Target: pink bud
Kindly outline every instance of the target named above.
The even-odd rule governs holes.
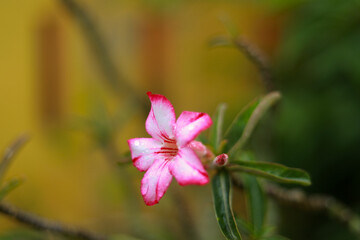
[[[224,153],[219,155],[214,159],[214,164],[217,166],[223,166],[227,164],[228,160],[228,155]]]

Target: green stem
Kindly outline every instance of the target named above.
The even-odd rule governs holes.
[[[302,209],[310,211],[319,212],[325,212],[339,221],[346,224],[350,230],[357,236],[360,237],[360,217],[348,207],[333,197],[332,196],[316,194],[314,195],[308,195],[300,189],[288,189],[280,187],[274,184],[266,184],[264,190],[267,195],[272,198],[284,204],[296,207]],[[244,188],[244,184],[232,175],[232,181],[235,187],[242,189]]]

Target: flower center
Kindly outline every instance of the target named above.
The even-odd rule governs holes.
[[[168,141],[164,141],[164,143],[159,153],[163,156],[166,157],[166,160],[170,160],[177,155],[178,151],[178,147],[175,140],[166,140]]]

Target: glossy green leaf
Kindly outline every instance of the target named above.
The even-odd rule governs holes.
[[[265,223],[266,205],[266,197],[264,193],[263,189],[256,177],[248,175],[244,175],[243,180],[246,196],[247,207],[250,219],[253,226],[253,234],[258,237],[262,235],[263,231],[264,221]]]
[[[240,240],[241,238],[240,234],[237,227],[234,217],[231,205],[231,185],[229,173],[224,169],[220,169],[214,177],[213,176],[212,183],[213,195],[215,211],[218,222],[222,232],[227,239],[234,240]]]
[[[8,194],[20,185],[23,181],[22,179],[12,179],[4,184],[0,189],[0,201]]]
[[[227,131],[224,138],[228,141],[224,149],[224,152],[228,152],[229,156],[233,155],[235,153],[244,146],[252,134],[255,128],[260,120],[265,114],[269,108],[275,104],[281,97],[280,93],[275,91],[268,94],[262,98],[256,100],[252,103],[246,107],[237,115]]]
[[[210,132],[210,143],[214,150],[216,154],[218,154],[220,143],[222,139],[223,131],[223,125],[224,115],[226,108],[226,104],[220,104],[217,108],[216,112],[215,113],[212,118],[213,122]]]
[[[243,109],[240,112],[235,118],[230,126],[227,130],[224,137],[227,141],[227,143],[224,149],[224,152],[228,152],[235,144],[239,139],[243,133],[245,127],[251,116],[251,115],[258,105],[260,101],[261,100],[257,99],[252,102],[252,103],[248,105]]]
[[[312,184],[309,176],[304,170],[294,168],[290,168],[280,164],[267,162],[262,162],[242,161],[236,160],[238,161],[233,161],[234,165],[232,165],[231,169],[244,172],[262,177],[268,178],[268,179],[284,183],[288,183],[304,185],[306,186]]]

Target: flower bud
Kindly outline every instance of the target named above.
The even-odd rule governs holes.
[[[213,162],[215,166],[225,166],[228,162],[228,155],[224,153],[219,155],[214,159],[214,161]]]

